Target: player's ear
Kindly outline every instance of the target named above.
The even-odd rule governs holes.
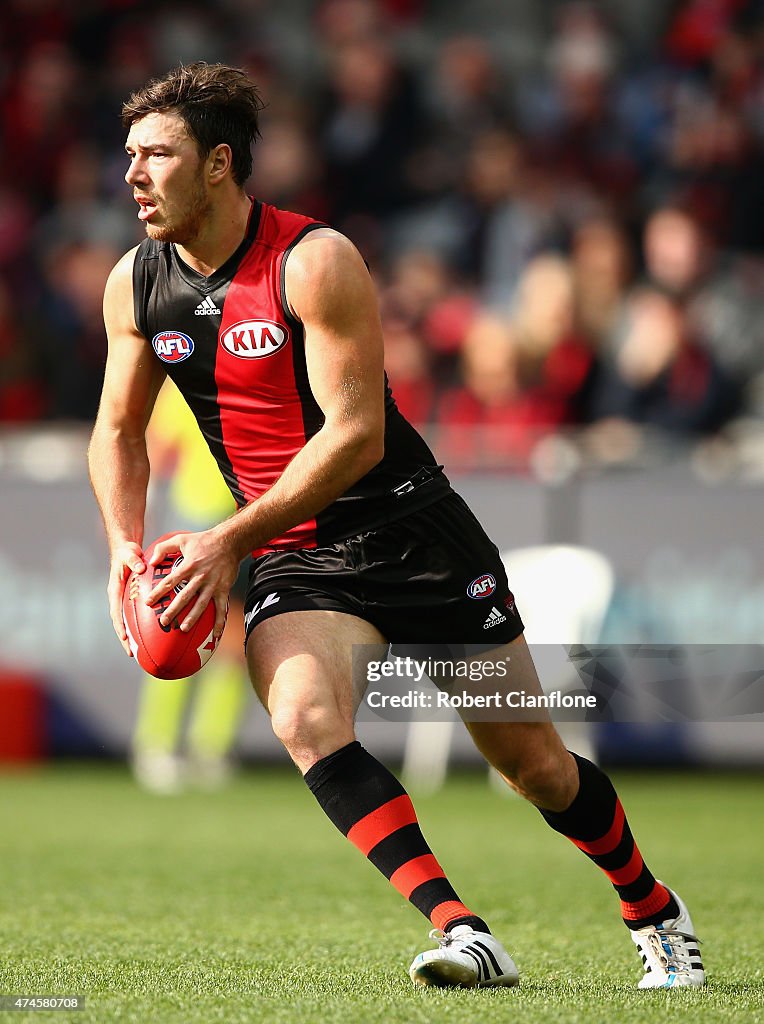
[[[216,184],[223,180],[228,172],[230,172],[232,164],[232,154],[231,147],[227,144],[222,143],[212,148],[207,158],[208,176],[210,184]]]

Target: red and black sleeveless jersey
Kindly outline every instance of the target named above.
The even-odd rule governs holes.
[[[136,323],[188,403],[239,507],[261,496],[277,480],[290,460],[324,424],[324,416],[312,393],[306,367],[304,330],[286,304],[284,274],[287,257],[297,243],[321,223],[254,201],[245,239],[233,255],[208,278],[196,272],[180,258],[173,244],[146,239],[138,248],[132,272]],[[263,550],[322,546],[346,539],[424,507],[448,492],[449,484],[425,442],[398,410],[385,377],[385,453],[381,462],[314,518],[271,540]]]

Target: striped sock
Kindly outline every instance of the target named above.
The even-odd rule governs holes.
[[[555,812],[540,809],[542,816],[553,829],[568,837],[580,849],[607,875],[620,897],[622,918],[629,928],[636,929],[678,916],[679,909],[670,891],[655,879],[647,867],[634,840],[618,796],[608,777],[590,761],[573,753],[579,769],[580,789],[567,811]]]
[[[478,931],[489,932],[488,926],[462,903],[422,835],[411,800],[398,780],[355,740],[314,764],[305,775],[306,783],[331,821],[388,879],[396,889],[430,920],[434,927],[447,931],[458,925],[466,924]]]

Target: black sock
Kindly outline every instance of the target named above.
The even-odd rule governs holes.
[[[404,896],[438,928],[448,932],[459,924],[468,924],[477,931],[489,932],[487,925],[463,904],[449,882],[422,835],[412,803],[399,781],[355,740],[319,761],[305,774],[305,781],[331,821],[391,882]]]
[[[559,813],[541,809],[541,814],[552,828],[566,836],[605,872],[619,895],[623,920],[630,929],[637,929],[649,924],[658,924],[679,914],[679,908],[671,892],[651,874],[643,860],[634,840],[617,794],[608,776],[590,761],[573,753],[578,766],[580,784],[578,793],[569,808]]]

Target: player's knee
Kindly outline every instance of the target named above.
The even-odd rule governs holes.
[[[531,756],[512,760],[509,764],[498,767],[501,773],[512,787],[521,795],[535,804],[549,808],[562,808],[569,803],[572,796],[569,791],[569,774],[561,760],[561,756],[567,756],[564,751],[555,750],[538,750]]]
[[[326,740],[338,727],[336,712],[321,704],[307,704],[298,706],[289,706],[272,710],[271,718],[273,732],[290,754],[294,755],[298,751],[322,748]]]

